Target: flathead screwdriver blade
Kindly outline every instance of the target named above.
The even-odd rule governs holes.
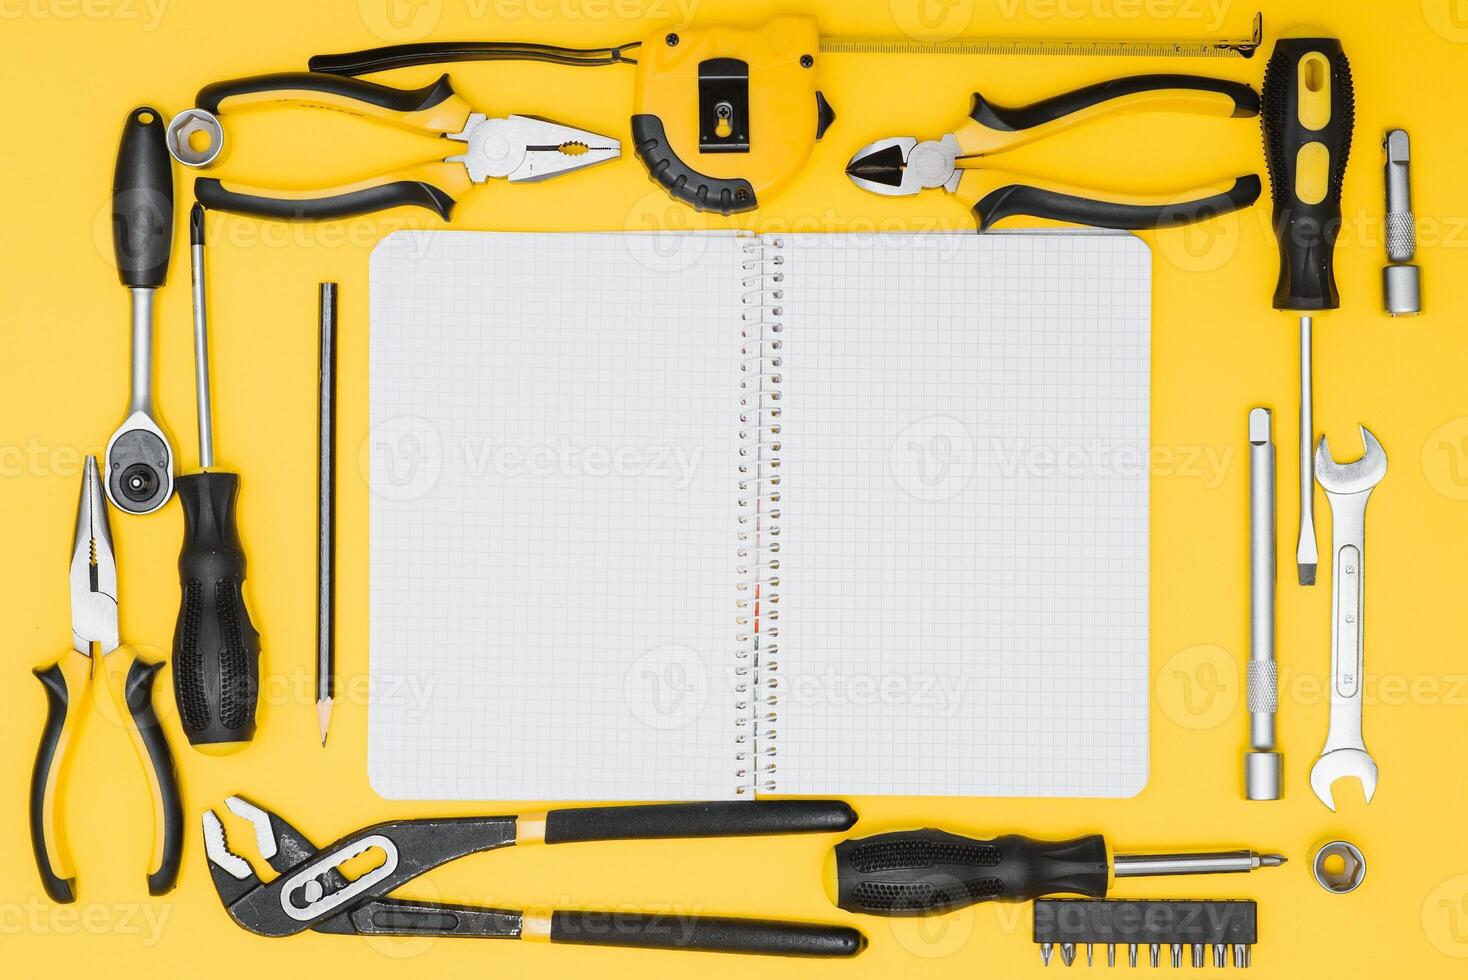
[[[1132,968],[1136,968],[1138,963],[1138,956],[1139,948],[1137,943],[1130,943],[1128,946],[1128,965]]]
[[[1040,953],[1043,965],[1048,966],[1052,960],[1054,948],[1054,944],[1047,942],[1040,945]]]
[[[1107,943],[1107,963],[1108,967],[1115,967],[1116,963],[1116,945],[1113,943]]]
[[[1150,966],[1155,969],[1159,967],[1160,963],[1160,944],[1154,943],[1149,945],[1149,954]]]

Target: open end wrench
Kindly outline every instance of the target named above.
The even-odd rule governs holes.
[[[1388,460],[1381,444],[1367,428],[1360,426],[1364,452],[1359,460],[1339,465],[1332,457],[1325,436],[1320,438],[1315,456],[1315,477],[1325,492],[1332,512],[1332,593],[1330,722],[1325,746],[1311,770],[1311,786],[1318,798],[1334,811],[1332,788],[1337,779],[1354,776],[1360,781],[1367,804],[1371,801],[1377,785],[1378,767],[1364,745],[1362,719],[1362,674],[1364,662],[1364,519],[1370,493],[1386,474]]]
[[[173,183],[162,118],[157,110],[143,105],[129,113],[118,152],[112,195],[112,219],[115,255],[120,279],[129,291],[131,306],[131,371],[130,394],[126,418],[110,438],[106,448],[104,488],[112,504],[127,513],[144,514],[162,508],[174,491],[174,455],[170,440],[155,418],[152,399],[154,293],[166,280],[173,236]]]

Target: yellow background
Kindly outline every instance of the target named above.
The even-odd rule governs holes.
[[[53,660],[67,642],[66,568],[82,453],[101,451],[126,399],[127,303],[112,266],[105,211],[120,124],[129,108],[147,101],[171,116],[207,81],[303,67],[308,55],[418,38],[534,39],[587,46],[631,40],[682,20],[754,22],[782,7],[766,0],[454,0],[400,5],[390,20],[383,0],[305,3],[108,0],[0,0],[0,187],[7,225],[0,234],[2,622],[9,665],[0,700],[0,936],[8,976],[101,969],[114,976],[192,972],[373,977],[420,975],[634,976],[698,970],[704,976],[1022,976],[1040,970],[1027,907],[985,906],[927,922],[860,921],[871,946],[857,961],[825,963],[444,940],[378,941],[313,935],[269,942],[234,927],[215,898],[197,833],[198,813],[238,790],[274,808],[323,841],[389,816],[515,811],[519,805],[388,805],[369,790],[365,767],[367,491],[356,462],[367,422],[367,255],[374,241],[395,228],[440,226],[421,210],[311,227],[216,216],[210,226],[215,411],[219,463],[243,472],[240,518],[249,555],[249,595],[270,675],[256,744],[232,759],[205,758],[183,743],[166,683],[159,696],[185,784],[188,836],[180,888],[147,900],[148,802],[126,739],[98,715],[83,728],[70,771],[66,826],[80,875],[80,903],[67,909],[46,902],[32,869],[24,799],[45,702],[28,668]],[[1461,624],[1468,575],[1459,552],[1468,530],[1468,326],[1468,193],[1462,92],[1468,79],[1468,5],[1453,1],[1268,4],[1266,47],[1282,32],[1338,34],[1353,62],[1359,102],[1338,269],[1344,307],[1317,323],[1316,420],[1343,458],[1356,451],[1355,423],[1370,424],[1392,461],[1370,511],[1366,738],[1382,770],[1375,804],[1343,783],[1336,815],[1310,795],[1306,773],[1325,736],[1329,585],[1294,586],[1295,320],[1270,308],[1277,259],[1264,204],[1205,227],[1155,233],[1153,563],[1153,760],[1149,788],[1129,801],[855,798],[862,833],[902,825],[1060,836],[1100,830],[1120,849],[1249,846],[1286,852],[1289,866],[1244,877],[1123,883],[1118,896],[1256,898],[1262,903],[1257,976],[1449,976],[1468,968],[1468,667]],[[1260,83],[1265,58],[1198,61],[827,56],[818,67],[838,119],[791,190],[738,224],[772,231],[966,228],[970,218],[940,194],[889,200],[858,192],[840,172],[850,152],[879,135],[938,135],[957,123],[975,87],[1001,102],[1022,102],[1120,73],[1190,70]],[[602,844],[506,852],[464,860],[413,885],[412,896],[510,905],[655,908],[847,922],[823,897],[818,871],[831,839],[795,838],[730,842]],[[904,0],[857,4],[808,2],[828,33],[1234,37],[1247,33],[1254,5],[1176,0]],[[1287,800],[1246,804],[1239,788],[1245,729],[1239,662],[1247,655],[1245,413],[1251,404],[1274,406],[1280,465],[1279,645]],[[1173,188],[1264,167],[1254,120],[1112,119],[1030,152],[1033,169],[1117,189]],[[339,702],[329,747],[317,746],[314,694],[316,283],[341,282]],[[537,185],[486,184],[464,198],[452,226],[466,230],[688,228],[704,222],[660,197],[631,156],[593,171]],[[353,120],[300,110],[235,121],[231,174],[298,185],[343,180],[425,155],[413,138]],[[634,70],[478,63],[451,68],[457,89],[489,113],[539,113],[626,139]],[[150,518],[114,516],[124,637],[159,654],[169,646],[177,604],[178,506]],[[1381,132],[1394,125],[1410,130],[1427,315],[1395,322],[1381,314]],[[158,309],[157,399],[186,471],[196,465],[188,278],[181,247]],[[1329,897],[1308,876],[1312,845],[1338,835],[1362,845],[1371,870],[1351,897]],[[437,72],[418,68],[382,80],[421,85]],[[1328,546],[1328,507],[1319,499],[1322,547]]]

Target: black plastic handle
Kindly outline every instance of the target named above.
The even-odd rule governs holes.
[[[1199,199],[1159,205],[1137,205],[1091,199],[1020,184],[1005,185],[987,194],[973,208],[979,231],[984,232],[998,222],[1010,217],[1024,215],[1109,229],[1136,230],[1171,227],[1205,220],[1250,206],[1258,199],[1262,189],[1260,178],[1253,174],[1236,177],[1228,190]]]
[[[835,833],[849,829],[857,821],[854,809],[840,800],[779,800],[771,801],[735,801],[552,809],[546,816],[544,840],[547,844],[606,840],[750,836],[807,833]]]
[[[1002,131],[1019,131],[1036,127],[1098,104],[1148,92],[1178,90],[1219,93],[1231,99],[1234,106],[1232,115],[1236,117],[1252,117],[1260,112],[1260,97],[1251,86],[1241,82],[1184,74],[1149,74],[1124,77],[1101,82],[1022,106],[1008,107],[996,105],[978,93],[973,94],[969,118],[991,129]]]
[[[887,916],[911,916],[940,913],[984,901],[1025,901],[1058,892],[1103,898],[1108,888],[1109,868],[1106,845],[1098,834],[1057,842],[1040,841],[1013,834],[980,841],[934,829],[882,834],[843,842],[835,848],[836,904],[847,911]]]
[[[196,106],[214,114],[219,113],[224,102],[231,97],[276,92],[303,92],[336,97],[405,113],[432,108],[455,95],[448,75],[442,75],[434,82],[416,89],[402,89],[338,75],[313,72],[281,72],[236,78],[212,83],[199,90],[196,98]]]
[[[1273,302],[1276,309],[1308,311],[1339,308],[1340,302],[1333,269],[1333,253],[1341,222],[1341,190],[1353,132],[1354,116],[1353,85],[1349,63],[1339,41],[1332,38],[1279,39],[1266,67],[1263,86],[1261,122],[1273,200],[1273,226],[1280,248],[1280,272]],[[1323,125],[1313,129],[1301,120],[1301,61],[1313,52],[1322,56],[1329,77],[1306,77],[1304,81],[1317,90],[1322,87],[1329,89],[1329,114]],[[1319,201],[1305,201],[1298,195],[1301,149],[1310,143],[1319,143],[1328,155],[1328,171],[1323,196]]]
[[[434,185],[421,181],[398,181],[372,186],[348,193],[312,198],[279,198],[228,190],[217,178],[201,178],[195,180],[195,197],[208,209],[278,220],[326,220],[355,217],[401,206],[415,206],[430,210],[445,220],[449,220],[456,200]]]
[[[60,861],[59,794],[60,772],[75,719],[68,717],[89,680],[90,660],[80,653],[70,652],[62,660],[47,667],[33,670],[45,690],[47,702],[47,713],[33,769],[29,799],[29,822],[33,851],[44,890],[54,902],[69,903],[75,900],[75,879],[62,873],[55,865]],[[53,862],[53,848],[58,851]]]
[[[171,160],[166,148],[164,119],[157,109],[142,105],[129,113],[123,129],[115,167],[111,204],[115,259],[122,283],[129,288],[158,288],[166,281],[172,248],[174,199]]]
[[[176,486],[184,516],[184,538],[179,563],[182,598],[173,644],[174,690],[184,731],[192,745],[222,746],[249,741],[254,735],[259,681],[260,641],[242,597],[246,563],[235,520],[238,475],[222,472],[209,472],[179,477]]]
[[[127,669],[123,689],[124,699],[148,766],[157,782],[159,812],[156,816],[161,840],[159,866],[147,875],[149,894],[155,896],[167,893],[175,887],[179,875],[183,845],[183,816],[181,794],[174,759],[153,705],[153,687],[163,663],[134,659]]]
[[[533,61],[569,66],[600,66],[621,63],[636,64],[635,59],[624,56],[624,51],[639,47],[641,42],[630,42],[616,47],[583,49],[524,42],[424,42],[394,45],[339,54],[312,56],[307,64],[311,71],[353,76],[406,67],[469,61]]]
[[[655,914],[612,912],[554,911],[551,916],[550,939],[554,943],[674,950],[690,950],[748,954],[815,957],[849,957],[861,952],[867,943],[862,933],[850,927],[752,919],[709,917],[681,917],[673,913]]]

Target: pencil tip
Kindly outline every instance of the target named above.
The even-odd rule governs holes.
[[[330,697],[317,701],[318,718],[322,747],[326,745],[333,705],[333,701]]]

